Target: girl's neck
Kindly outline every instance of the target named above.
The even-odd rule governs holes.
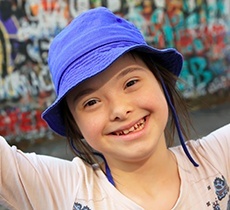
[[[126,170],[124,170],[125,166],[124,164],[122,168],[117,168],[111,167],[111,169],[116,188],[123,194],[138,204],[146,209],[151,209],[148,207],[156,205],[163,207],[160,209],[171,209],[174,204],[179,196],[180,182],[180,178],[176,160],[174,156],[170,150],[167,150],[162,154],[161,159],[156,160],[151,158],[142,162],[138,164],[130,164],[130,163],[126,165]],[[162,198],[167,194],[170,201],[166,206],[162,204]]]
[[[138,162],[140,163],[131,164],[133,163],[128,163],[128,164],[123,166],[124,169],[126,166],[126,170],[125,173],[129,174],[130,177],[130,173],[133,174],[138,177],[139,176],[144,176],[148,177],[149,174],[152,177],[159,176],[161,177],[168,169],[174,162],[175,164],[175,159],[173,159],[173,155],[172,155],[171,151],[167,150],[163,153],[162,153],[160,157],[156,158],[155,158],[152,156],[148,159]]]
[[[155,154],[145,159],[138,162],[129,162],[111,161],[107,160],[114,181],[117,186],[119,182],[120,183],[124,183],[123,182],[127,185],[129,183],[131,184],[136,182],[137,183],[141,180],[148,185],[148,182],[153,182],[153,180],[159,180],[164,179],[169,175],[171,174],[172,170],[177,170],[177,165],[176,160],[174,156],[171,151],[166,148],[162,151],[162,149],[159,154]]]

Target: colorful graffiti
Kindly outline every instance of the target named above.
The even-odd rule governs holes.
[[[0,135],[4,135],[8,140],[26,138],[31,139],[47,135],[48,130],[47,126],[40,116],[41,112],[54,100],[55,96],[47,64],[47,55],[50,42],[71,20],[82,12],[91,8],[102,6],[108,7],[115,13],[133,22],[142,32],[147,42],[152,45],[160,48],[173,47],[179,50],[184,55],[184,64],[181,77],[185,82],[179,83],[178,87],[186,99],[215,93],[223,89],[228,90],[230,85],[230,2],[226,0],[0,0],[0,122]]]

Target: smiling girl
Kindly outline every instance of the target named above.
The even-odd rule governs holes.
[[[174,49],[160,50],[147,45],[139,30],[131,23],[115,15],[106,8],[100,7],[83,13],[72,21],[52,42],[49,52],[49,65],[57,96],[53,104],[43,113],[43,117],[53,131],[67,138],[73,151],[76,155],[72,162],[35,154],[25,154],[14,147],[10,147],[2,137],[0,144],[1,163],[0,182],[0,202],[12,209],[21,209],[100,210],[104,209],[115,210],[147,210],[158,209],[162,210],[215,209],[226,209],[230,208],[228,181],[230,177],[229,172],[230,124],[201,139],[184,142],[187,137],[185,130],[188,120],[182,100],[176,90],[176,82],[182,68],[183,63],[182,56]],[[175,129],[178,133],[182,145],[172,148]],[[182,117],[179,121],[178,114]]]

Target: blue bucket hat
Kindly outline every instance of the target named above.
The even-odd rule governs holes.
[[[174,49],[173,48],[160,50],[149,46],[145,41],[140,31],[130,22],[112,13],[111,11],[104,7],[99,7],[87,11],[81,14],[77,17],[54,38],[49,49],[48,62],[57,97],[55,101],[43,112],[42,117],[48,124],[52,130],[60,135],[65,136],[65,126],[63,121],[60,103],[69,91],[85,80],[96,75],[103,71],[124,54],[132,50],[148,53],[154,61],[178,77],[182,68],[183,60],[181,54]]]

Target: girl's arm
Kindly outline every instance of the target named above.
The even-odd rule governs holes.
[[[72,209],[76,193],[77,180],[78,176],[76,165],[72,162],[46,156],[38,155],[31,153],[26,154],[17,149],[15,146],[10,147],[7,143],[4,138],[0,137],[0,203],[12,209],[40,209]]]

